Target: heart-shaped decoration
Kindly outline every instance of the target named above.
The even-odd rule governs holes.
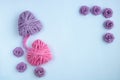
[[[27,60],[30,64],[34,66],[38,66],[44,64],[48,62],[52,59],[52,56],[50,50],[47,45],[48,44],[46,44],[42,41],[38,39],[39,40],[35,40],[32,45],[32,47],[28,52],[27,56]]]
[[[18,23],[18,27],[19,35],[20,35],[24,37],[31,35],[32,35],[38,32],[42,29],[42,25],[40,21],[36,19],[34,15],[29,11],[24,11],[26,12],[21,13],[19,17]]]

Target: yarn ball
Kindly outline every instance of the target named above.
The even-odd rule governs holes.
[[[104,27],[107,29],[112,29],[114,25],[113,21],[109,20],[108,20],[104,22]]]
[[[106,33],[103,37],[104,41],[108,43],[112,43],[114,40],[114,35],[111,33]]]
[[[36,66],[44,64],[51,60],[52,56],[50,50],[47,45],[48,44],[46,44],[42,41],[38,39],[39,40],[37,40],[33,42],[31,50],[29,50],[27,56],[27,60],[31,65]]]
[[[24,52],[22,48],[21,47],[17,47],[13,50],[13,54],[17,57],[20,57],[24,55]]]
[[[93,6],[92,10],[91,8],[91,13],[94,15],[100,15],[102,11],[101,12],[101,7],[97,6]]]
[[[21,13],[19,17],[18,23],[18,27],[19,35],[23,36],[24,37],[29,36],[27,35],[32,35],[40,31],[42,27],[42,25],[40,21],[36,19],[34,15],[29,11],[24,11],[26,12]]]
[[[109,18],[112,17],[113,13],[112,9],[110,8],[106,8],[105,10],[104,8],[103,15],[105,18]]]
[[[45,72],[44,68],[40,67],[36,67],[38,68],[35,68],[34,72],[35,76],[39,77],[39,78],[44,76],[45,74]]]
[[[81,6],[80,11],[81,14],[85,16],[89,13],[89,7],[87,6]]]
[[[27,68],[27,64],[23,62],[19,62],[21,63],[17,64],[16,68],[18,72],[24,72]]]

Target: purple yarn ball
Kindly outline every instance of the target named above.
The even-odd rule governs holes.
[[[91,10],[91,13],[94,15],[100,15],[102,11],[101,12],[101,7],[97,6],[93,6]]]
[[[113,21],[109,20],[108,20],[104,22],[104,27],[107,29],[112,29],[114,25]]]
[[[105,10],[104,8],[103,15],[105,18],[109,18],[112,17],[113,13],[112,9],[110,8],[106,8]]]
[[[111,33],[106,33],[103,37],[104,41],[108,43],[112,43],[114,40],[114,35]]]
[[[89,12],[89,7],[87,6],[81,6],[80,11],[81,14],[83,15],[87,15]]]
[[[21,63],[17,64],[16,68],[18,72],[24,72],[27,68],[27,64],[23,62],[19,62]]]
[[[43,77],[45,74],[45,70],[41,67],[36,67],[34,71],[34,74],[38,77]]]
[[[34,15],[29,11],[24,11],[26,12],[21,13],[19,17],[18,23],[18,27],[19,35],[23,36],[24,37],[35,34],[36,33],[40,31],[42,27],[42,25],[40,21],[36,19]]]
[[[22,48],[21,47],[17,47],[13,50],[13,54],[17,57],[20,57],[24,55],[24,52]]]

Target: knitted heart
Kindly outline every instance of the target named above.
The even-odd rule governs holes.
[[[48,49],[47,43],[46,45],[43,41],[42,41],[38,39],[36,40],[32,43],[32,48],[39,50]]]
[[[31,65],[36,66],[44,64],[51,60],[52,56],[51,57],[51,53],[47,45],[48,44],[46,44],[42,41],[38,39],[39,40],[34,41],[32,45],[32,49],[28,51],[27,58],[27,60]]]
[[[18,23],[18,27],[19,35],[23,36],[24,37],[29,36],[27,35],[32,35],[40,31],[42,27],[42,25],[40,21],[36,19],[34,15],[29,11],[24,11],[26,12],[21,13],[19,17]]]
[[[50,61],[52,58],[51,52],[47,45],[48,44],[46,44],[42,41],[38,39],[33,42],[32,44],[32,48],[27,47],[26,42],[29,37],[29,36],[25,37],[24,36],[23,44],[25,48],[27,51],[27,60],[30,64],[34,66],[38,66],[46,63]]]

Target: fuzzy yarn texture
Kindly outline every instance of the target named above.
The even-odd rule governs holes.
[[[110,8],[105,8],[103,12],[103,16],[106,18],[111,18],[113,15],[113,10]]]
[[[29,11],[24,11],[24,12],[20,14],[18,22],[18,27],[19,35],[23,36],[24,37],[29,36],[27,35],[32,35],[40,31],[42,27],[42,25],[40,21],[36,19],[34,15]]]
[[[27,68],[27,64],[23,62],[19,62],[21,63],[17,64],[16,68],[18,72],[24,72]]]
[[[113,21],[109,20],[107,20],[104,22],[104,26],[106,29],[110,29],[109,30],[113,28],[114,24]]]
[[[89,14],[89,7],[87,6],[81,6],[80,11],[81,14],[85,16],[88,14]]]
[[[100,15],[102,11],[101,12],[101,7],[97,6],[93,6],[91,10],[91,13],[94,15]]]
[[[24,54],[24,52],[22,48],[20,47],[16,47],[13,51],[14,56],[19,57],[23,56]]]
[[[35,76],[39,77],[43,77],[45,75],[45,71],[44,68],[40,67],[36,67],[34,71]]]
[[[114,36],[112,33],[106,33],[103,37],[104,41],[108,43],[112,43],[113,42],[115,37]]]
[[[52,56],[50,50],[47,45],[48,44],[46,44],[42,41],[38,39],[33,42],[32,44],[32,48],[27,47],[26,42],[29,37],[30,36],[26,37],[25,37],[23,41],[23,44],[27,51],[27,61],[33,66],[38,66],[44,64],[48,62],[52,59]]]

